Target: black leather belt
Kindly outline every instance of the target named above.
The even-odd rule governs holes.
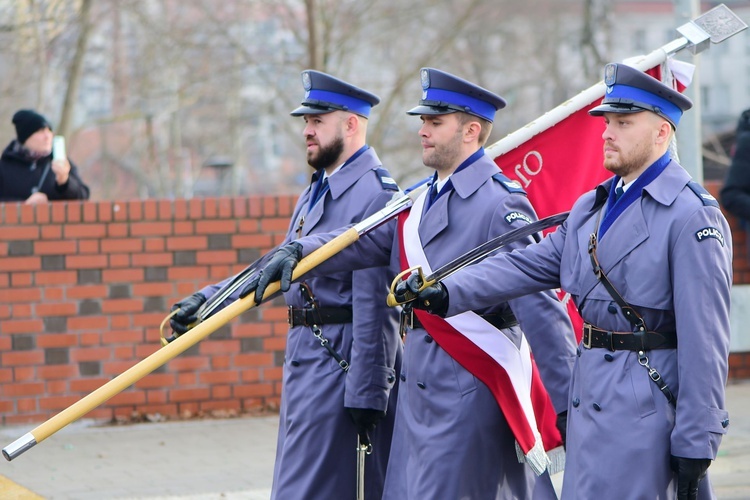
[[[336,324],[351,323],[353,316],[351,308],[329,307],[305,308],[297,308],[290,306],[288,308],[288,322],[291,327],[300,326],[306,326],[330,324]]]
[[[603,348],[613,351],[617,350],[640,351],[644,351],[658,349],[673,349],[677,348],[677,339],[676,332],[658,332],[648,331],[641,335],[637,335],[631,332],[614,332],[601,329],[584,322],[583,331],[582,343],[585,348]]]
[[[510,328],[519,324],[519,323],[511,310],[505,313],[493,313],[480,316],[498,329],[503,329]],[[416,315],[412,313],[402,313],[402,321],[405,325],[410,327],[411,329],[424,328]]]

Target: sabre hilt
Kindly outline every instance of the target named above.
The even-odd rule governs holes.
[[[387,305],[390,307],[394,307],[398,305],[403,305],[418,299],[418,293],[430,286],[435,284],[436,280],[435,279],[429,280],[424,274],[421,266],[415,266],[402,272],[395,277],[391,285],[390,292],[387,298]],[[396,295],[396,289],[399,283],[413,274],[417,274],[419,277],[419,287],[417,291],[413,293],[410,289],[405,290],[403,294]]]
[[[160,325],[160,340],[162,347],[164,347],[179,337],[173,330],[172,334],[168,337],[165,337],[164,332],[165,327],[169,324],[170,319],[182,309],[178,308],[169,313],[163,320]],[[189,329],[193,328],[201,322],[203,318],[200,314],[203,308],[203,306],[196,312],[198,319],[194,322],[189,325]]]

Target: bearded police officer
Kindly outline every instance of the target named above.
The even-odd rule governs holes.
[[[519,462],[516,443],[525,432],[538,437],[534,416],[543,419],[543,413],[533,413],[529,389],[533,370],[524,331],[528,336],[550,396],[542,392],[554,437],[542,431],[542,438],[560,441],[555,415],[560,412],[559,426],[564,430],[564,416],[575,349],[571,324],[563,307],[552,292],[540,292],[517,299],[484,305],[460,322],[421,323],[420,311],[405,310],[403,321],[406,338],[395,429],[383,498],[395,500],[439,499],[556,498],[546,467],[544,445],[554,446],[553,441],[532,441],[519,446],[529,465]],[[467,81],[437,69],[423,68],[420,73],[423,93],[419,105],[407,113],[421,118],[422,163],[434,170],[429,189],[418,198],[399,230],[391,223],[372,232],[371,236],[339,253],[312,271],[313,276],[341,269],[390,262],[395,271],[420,263],[435,269],[492,238],[525,225],[537,217],[521,187],[504,176],[483,149],[497,111],[506,105],[501,97]],[[267,282],[281,276],[280,271],[333,237],[321,234],[300,240],[293,247],[280,250],[263,271],[255,300],[261,299]],[[510,401],[528,403],[528,412],[515,412]],[[511,246],[520,249],[533,241],[530,237]],[[454,339],[472,339],[457,346]]]
[[[574,373],[569,410],[568,451],[562,497],[571,499],[607,497],[616,498],[712,498],[713,494],[706,472],[730,421],[724,406],[728,356],[730,287],[732,282],[732,240],[729,227],[714,198],[690,178],[686,171],[669,156],[668,148],[682,113],[693,105],[687,98],[646,74],[621,64],[608,64],[605,69],[606,97],[590,114],[604,117],[604,166],[616,175],[577,200],[566,223],[538,244],[510,254],[496,255],[420,292],[415,307],[427,307],[446,316],[510,299],[519,295],[558,286],[571,293],[586,323]],[[411,277],[400,289],[417,289],[418,277]]]
[[[397,328],[397,315],[385,305],[382,299],[388,288],[390,275],[383,267],[357,271],[342,271],[294,285],[285,295],[289,310],[290,327],[287,335],[279,429],[272,493],[273,499],[355,499],[357,482],[357,437],[373,446],[365,467],[365,497],[374,499],[381,497],[389,450],[396,398],[394,390],[402,347]],[[307,148],[307,162],[315,170],[310,186],[303,191],[294,210],[285,243],[313,233],[326,232],[361,220],[384,207],[398,189],[373,149],[366,145],[366,131],[371,108],[380,102],[378,96],[324,73],[308,70],[301,73],[306,96],[300,106],[290,114],[305,118],[303,134]],[[199,306],[217,289],[214,285],[183,301],[183,309],[173,320],[173,330],[185,332]]]

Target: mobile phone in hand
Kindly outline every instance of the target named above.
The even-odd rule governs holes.
[[[63,136],[56,135],[58,136],[54,136],[53,143],[52,154],[53,152],[53,160],[64,160],[67,158],[66,151],[65,140]]]

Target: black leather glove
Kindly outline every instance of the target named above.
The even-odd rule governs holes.
[[[184,334],[190,329],[192,324],[198,320],[196,314],[202,304],[206,302],[206,298],[201,292],[197,292],[192,295],[187,297],[176,303],[171,307],[170,312],[179,308],[181,310],[170,319],[170,326],[177,336]]]
[[[371,444],[369,436],[369,432],[373,431],[380,420],[385,417],[386,413],[387,412],[373,409],[353,408],[347,408],[357,430],[360,440],[360,444],[367,446]]]
[[[567,423],[568,410],[565,410],[557,415],[556,426],[561,435],[563,446],[565,450],[566,445]]]
[[[260,304],[266,289],[269,284],[280,279],[280,288],[283,293],[290,289],[292,277],[292,272],[302,258],[302,245],[296,242],[292,242],[277,250],[266,265],[263,267],[257,275],[250,279],[240,292],[239,297],[243,298],[253,292],[255,292],[255,303]]]
[[[711,463],[711,459],[696,459],[679,457],[672,455],[670,457],[670,466],[677,476],[677,500],[697,500],[698,496],[699,483],[705,476],[707,470]]]
[[[418,291],[423,282],[418,274],[414,273],[405,280],[398,283],[394,291],[394,296],[398,302],[403,303],[409,295],[416,295],[416,299],[412,303],[413,307],[424,310],[444,318],[448,309],[448,293],[445,287],[439,282],[429,286],[421,291]]]

